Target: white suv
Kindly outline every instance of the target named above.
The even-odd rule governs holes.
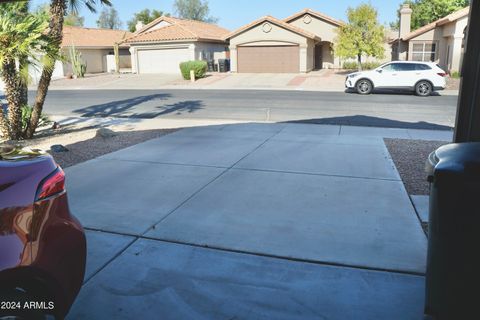
[[[414,91],[418,96],[427,96],[431,95],[433,91],[446,89],[446,72],[434,63],[426,62],[402,61],[395,61],[386,63],[375,69],[370,71],[357,72],[349,74],[346,79],[346,88],[350,89],[354,89],[360,94],[370,94],[374,89],[405,89]]]

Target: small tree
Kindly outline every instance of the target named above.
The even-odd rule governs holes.
[[[105,8],[101,13],[98,20],[97,21],[97,25],[99,28],[112,29],[119,29],[121,28],[123,23],[122,22],[119,17],[118,12],[115,8]]]
[[[405,0],[400,6],[401,8],[403,4],[409,4],[413,11],[412,16],[412,22],[411,27],[413,31],[432,22],[444,17],[469,5],[471,0]],[[398,29],[399,25],[399,17],[398,19],[390,24],[394,29]],[[400,9],[398,11],[398,16],[400,13]]]
[[[334,49],[337,56],[344,58],[357,58],[359,69],[362,70],[362,56],[369,56],[379,58],[383,58],[384,54],[384,44],[385,34],[384,27],[378,21],[377,13],[376,9],[369,4],[362,4],[355,8],[348,8],[347,13],[348,19],[348,23],[340,27],[338,31],[338,35]]]
[[[196,0],[175,0],[174,7],[177,15],[181,18],[193,20],[203,21],[205,22],[214,23],[218,22],[218,18],[213,17],[209,15],[209,6],[208,1]]]
[[[469,5],[471,0],[416,0],[413,6],[414,13],[413,11],[412,16],[412,26],[414,30],[446,16]]]
[[[64,25],[71,26],[83,27],[84,25],[85,18],[83,16],[79,16],[78,13],[72,12],[65,17],[64,21]]]
[[[143,23],[144,25],[148,24],[158,18],[162,16],[170,16],[170,14],[162,11],[156,10],[145,9],[141,11],[134,14],[133,18],[127,22],[128,28],[130,32],[135,32],[136,30],[136,26],[139,21]]]

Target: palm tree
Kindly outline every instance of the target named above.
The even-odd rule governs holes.
[[[47,33],[52,45],[53,52],[50,52],[50,56],[57,56],[60,52],[63,34],[64,17],[67,11],[69,5],[72,12],[78,12],[78,7],[83,3],[91,12],[96,12],[96,6],[99,4],[111,6],[111,0],[51,0],[50,5],[50,24]],[[33,110],[26,132],[26,138],[32,138],[38,125],[39,120],[42,113],[45,100],[51,80],[53,72],[53,67],[55,60],[51,59],[50,61],[46,61],[46,68],[43,69],[41,77],[39,81],[36,98],[33,106]]]
[[[24,3],[5,3],[0,5],[0,65],[1,75],[5,83],[5,93],[7,98],[8,108],[8,113],[0,108],[0,128],[3,136],[9,139],[18,139],[23,138],[22,110],[27,104],[27,97],[28,67],[31,62],[37,59],[36,55],[49,45],[44,34],[44,30],[48,27],[48,21],[45,16],[30,14],[28,11],[28,4]]]

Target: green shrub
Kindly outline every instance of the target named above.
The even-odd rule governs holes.
[[[194,60],[196,61],[189,61],[180,63],[180,68],[182,75],[185,80],[190,80],[190,71],[193,70],[195,75],[196,80],[197,79],[205,77],[205,75],[207,71],[207,63],[208,62],[204,61]]]
[[[365,70],[372,70],[376,68],[382,64],[378,62],[363,62],[362,65],[362,69]],[[343,63],[343,69],[350,70],[358,70],[358,63],[355,61],[347,61]]]
[[[451,73],[450,76],[450,77],[454,79],[458,79],[462,76],[461,75],[459,71],[455,71]]]
[[[357,62],[353,61],[347,61],[343,63],[343,69],[350,70],[356,70],[358,69],[358,65]]]
[[[366,62],[362,64],[363,71],[364,70],[371,70],[375,69],[381,65],[381,63],[377,62]]]

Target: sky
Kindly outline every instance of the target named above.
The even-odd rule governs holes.
[[[219,18],[218,24],[227,29],[234,30],[265,15],[271,15],[278,18],[285,18],[305,8],[309,8],[323,13],[334,18],[346,21],[346,11],[349,6],[354,7],[362,3],[369,2],[378,10],[379,16],[379,22],[387,24],[396,19],[396,12],[402,0],[300,0],[247,0],[243,1],[239,0],[234,1],[228,0],[209,0],[210,14],[215,17]],[[113,5],[119,13],[120,17],[124,24],[123,26],[126,30],[126,21],[130,20],[134,13],[146,8],[161,10],[175,15],[173,7],[174,0],[112,0]],[[99,14],[91,13],[85,9],[81,9],[80,14],[85,17],[85,27],[96,27],[96,21]],[[32,0],[33,7],[49,1],[43,0]]]

